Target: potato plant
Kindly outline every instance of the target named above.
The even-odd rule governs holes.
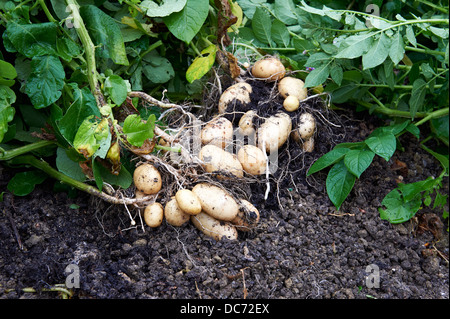
[[[310,4],[288,0],[271,2],[186,0],[157,2],[148,0],[98,1],[88,0],[44,1],[0,1],[0,29],[3,45],[0,50],[0,160],[3,166],[20,169],[8,184],[8,190],[18,196],[27,195],[48,177],[61,181],[69,190],[75,188],[114,204],[126,205],[139,211],[148,227],[158,227],[164,220],[176,228],[191,223],[204,233],[216,239],[237,239],[238,230],[246,231],[258,227],[259,213],[248,197],[230,187],[252,181],[266,183],[266,198],[271,189],[270,176],[278,157],[313,153],[319,142],[314,136],[330,124],[330,108],[345,102],[392,119],[392,125],[375,131],[366,141],[350,145],[338,145],[310,168],[308,175],[332,165],[327,182],[331,201],[339,208],[358,178],[376,155],[389,159],[395,149],[395,138],[408,131],[420,137],[419,126],[427,123],[438,140],[448,146],[448,44],[448,6],[440,10],[429,4],[421,4],[406,16],[403,2],[395,1],[383,13],[387,17],[372,17],[359,8],[340,8],[340,2],[329,8],[321,2]],[[392,194],[409,203],[419,192],[408,193],[409,187]],[[445,166],[442,177],[448,175],[448,157],[424,147]],[[270,94],[257,101],[256,95],[263,91]],[[439,184],[426,183],[430,189],[438,189]],[[389,204],[383,216],[394,209]]]

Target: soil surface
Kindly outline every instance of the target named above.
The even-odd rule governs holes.
[[[45,290],[59,284],[64,285],[69,272],[65,272],[67,265],[78,265],[80,288],[72,288],[73,298],[132,299],[139,298],[178,299],[282,299],[365,299],[370,298],[393,299],[449,299],[448,236],[448,220],[442,220],[442,213],[426,207],[407,223],[394,225],[380,219],[378,210],[385,195],[401,181],[407,183],[423,180],[430,176],[438,176],[441,170],[438,162],[419,147],[417,141],[406,133],[400,140],[405,150],[396,152],[389,163],[377,156],[372,164],[357,181],[353,190],[338,212],[326,195],[325,184],[326,172],[318,172],[306,180],[306,170],[312,163],[313,158],[305,158],[304,168],[293,177],[294,187],[288,185],[279,187],[277,198],[273,193],[266,202],[260,194],[261,186],[253,188],[252,202],[260,210],[261,218],[258,228],[248,233],[240,233],[237,241],[222,240],[216,241],[202,234],[190,224],[177,228],[165,223],[155,230],[143,225],[138,217],[136,226],[131,226],[127,211],[123,206],[113,206],[83,193],[71,197],[66,192],[53,192],[54,182],[49,179],[26,197],[12,197],[5,187],[13,172],[1,167],[0,192],[6,192],[0,206],[0,299],[31,298],[62,298],[58,292]],[[340,141],[361,141],[375,128],[367,118],[353,121],[353,125]],[[326,147],[314,155],[316,159],[330,148]],[[448,178],[442,189],[448,193]],[[34,288],[33,293],[24,288]],[[129,211],[136,217],[137,211]]]

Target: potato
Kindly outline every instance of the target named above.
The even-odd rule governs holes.
[[[283,106],[286,111],[291,112],[296,111],[299,107],[299,102],[298,98],[292,95],[290,95],[286,97],[283,103]]]
[[[304,113],[300,115],[299,120],[298,128],[297,128],[299,136],[301,139],[305,140],[309,138],[314,134],[315,128],[316,126],[314,117],[309,113]]]
[[[237,215],[231,222],[239,231],[248,231],[254,228],[258,223],[260,218],[260,214],[256,207],[247,200],[241,199],[241,206]]]
[[[218,110],[221,115],[226,112],[227,108],[230,103],[236,103],[236,101],[246,104],[251,101],[250,96],[252,92],[252,88],[250,84],[243,82],[239,82],[227,88],[222,94],[219,100],[218,105]]]
[[[307,90],[304,86],[304,82],[301,80],[297,78],[291,77],[284,77],[278,84],[278,90],[281,95],[285,98],[289,96],[295,96],[300,101],[304,100],[307,96]]]
[[[239,129],[239,133],[246,136],[250,136],[254,134],[255,130],[253,124],[253,119],[256,115],[256,112],[253,110],[249,110],[251,111],[246,112],[241,118],[238,125]]]
[[[206,183],[198,183],[192,190],[198,197],[200,201],[202,208],[203,212],[208,214],[219,220],[226,221],[230,221],[234,219],[238,213],[239,209],[239,206],[232,196],[226,191],[219,187]]]
[[[203,163],[203,165],[206,171],[211,173],[213,172],[222,171],[230,173],[239,178],[243,177],[243,170],[242,166],[236,157],[236,156],[214,145],[206,145],[201,148],[198,157]]]
[[[241,147],[238,152],[237,157],[243,168],[246,173],[253,175],[260,175],[265,173],[266,169],[267,160],[265,155],[261,149],[253,145],[246,145]]]
[[[225,148],[227,144],[231,142],[233,138],[233,124],[227,119],[222,117],[218,117],[205,125],[205,126],[201,131],[201,141],[203,145],[214,145],[219,147],[223,149]]]
[[[186,213],[190,215],[195,215],[201,212],[202,208],[202,207],[197,195],[190,190],[186,189],[179,189],[175,195],[176,200],[179,207]]]
[[[186,213],[179,207],[177,202],[175,198],[172,198],[166,205],[164,211],[164,215],[166,220],[170,225],[179,227],[186,223],[190,219],[190,215]]]
[[[264,58],[256,62],[251,69],[252,75],[257,78],[263,79],[270,82],[276,81],[281,79],[286,75],[286,70],[284,66],[278,58],[272,57],[267,57],[269,58]]]
[[[149,195],[150,194],[154,194],[160,191],[162,186],[162,179],[160,174],[158,170],[151,164],[146,163],[137,167],[134,172],[133,177],[134,183],[137,189],[145,194]]]
[[[237,239],[238,235],[236,228],[231,224],[226,222],[220,221],[213,217],[203,212],[199,214],[191,217],[191,221],[198,230],[202,231],[206,235],[215,239],[216,240],[220,240],[223,236],[230,240],[234,240]]]
[[[271,152],[281,147],[287,140],[292,129],[292,122],[290,116],[285,113],[282,112],[270,117],[258,128],[257,133],[257,137],[258,147],[262,149],[265,147],[266,152]]]
[[[302,145],[302,148],[304,152],[312,152],[314,149],[314,138],[312,135],[311,137],[304,141]]]
[[[145,208],[144,213],[144,220],[146,224],[150,227],[154,228],[160,226],[163,220],[164,216],[164,211],[163,206],[159,203],[155,202],[155,203],[150,204]]]

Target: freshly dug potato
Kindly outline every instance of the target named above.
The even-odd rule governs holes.
[[[304,140],[305,140],[311,137],[314,133],[316,125],[314,117],[309,113],[304,113],[300,115],[299,120],[298,129],[299,137]]]
[[[265,145],[265,149],[267,152],[271,152],[279,148],[286,142],[292,129],[292,121],[289,115],[285,113],[282,112],[270,117],[258,128],[257,133],[257,143],[259,148],[263,148]]]
[[[167,222],[171,225],[179,227],[186,223],[190,219],[190,215],[186,213],[179,207],[177,202],[175,198],[172,198],[166,205],[164,211],[164,216]]]
[[[217,219],[203,212],[199,214],[191,217],[191,221],[198,230],[202,231],[206,235],[215,239],[215,240],[219,240],[223,237],[226,237],[228,239],[233,240],[237,239],[238,235],[236,227],[229,223],[217,220]]]
[[[265,155],[261,149],[253,145],[246,145],[241,147],[238,152],[237,157],[243,168],[246,173],[253,175],[260,175],[265,173],[266,169],[267,160]]]
[[[302,148],[304,152],[312,152],[314,149],[314,138],[312,135],[311,137],[304,141],[302,145]]]
[[[304,82],[300,79],[292,77],[284,77],[278,84],[278,90],[281,95],[285,98],[289,96],[295,96],[300,101],[304,100],[307,96],[307,90],[304,86]]]
[[[241,118],[238,125],[239,129],[239,133],[246,136],[250,136],[254,134],[255,130],[253,124],[253,119],[256,115],[256,113],[254,110],[250,110],[245,113]]]
[[[226,191],[221,188],[211,184],[205,183],[198,183],[192,190],[198,197],[200,201],[202,208],[203,212],[208,214],[219,220],[226,221],[230,221],[234,219],[238,213],[239,209],[239,206],[232,196]]]
[[[144,220],[146,224],[150,227],[154,228],[160,226],[163,220],[164,216],[164,211],[163,206],[159,203],[155,202],[155,203],[150,204],[145,208],[144,213]]]
[[[231,142],[233,137],[233,124],[227,118],[219,117],[206,124],[204,128],[201,131],[201,141],[203,145],[214,145],[219,147],[223,149],[225,148],[227,144]]]
[[[239,82],[227,88],[222,94],[219,100],[218,105],[218,110],[221,115],[226,112],[227,108],[230,103],[236,103],[236,101],[246,104],[251,101],[250,96],[252,92],[252,88],[250,84],[243,82]]]
[[[299,102],[298,98],[292,95],[290,95],[286,97],[283,103],[283,106],[286,111],[291,112],[296,111],[299,107]]]
[[[158,170],[151,164],[146,163],[137,167],[134,172],[133,177],[134,183],[137,189],[145,194],[149,195],[150,194],[154,194],[160,191],[162,186],[162,179],[160,174]]]
[[[260,214],[256,207],[247,200],[241,199],[241,206],[237,215],[231,222],[239,231],[249,231],[255,227],[258,223],[260,218]]]
[[[236,156],[214,145],[206,145],[201,148],[198,157],[203,163],[205,170],[210,173],[220,171],[228,172],[240,178],[243,177],[243,170],[242,166],[236,157]]]
[[[202,207],[197,195],[190,190],[186,189],[179,189],[175,195],[176,200],[179,207],[186,213],[190,215],[195,215],[200,213],[202,209]]]
[[[278,58],[272,57],[267,57],[269,58],[264,58],[256,62],[251,69],[252,75],[257,78],[263,79],[270,82],[276,81],[281,79],[286,75],[286,70],[284,66]]]

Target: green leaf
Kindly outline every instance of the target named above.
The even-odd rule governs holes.
[[[213,44],[201,51],[201,56],[196,57],[186,72],[186,78],[189,83],[191,83],[196,80],[201,78],[211,69],[214,64],[217,50],[217,47]]]
[[[74,98],[72,103],[64,115],[57,123],[60,132],[68,142],[72,144],[74,140],[76,133],[83,122],[86,118],[90,116],[94,116],[101,117],[95,98],[88,87],[80,89],[77,84],[73,83],[69,83],[68,86],[72,88]]]
[[[313,163],[313,164],[310,168],[307,173],[307,177],[341,160],[350,150],[349,148],[336,148],[325,154]]]
[[[108,122],[108,119],[104,118],[101,122],[93,122],[89,121],[94,117],[90,116],[84,120],[80,126],[75,136],[73,144],[75,149],[81,154],[87,158],[94,156],[99,149],[101,145],[104,145],[104,141],[110,138],[110,134]]]
[[[351,59],[356,58],[361,56],[369,50],[373,41],[373,37],[374,33],[372,31],[367,33],[361,34],[348,37],[345,41],[340,50],[335,56],[335,58],[342,58]]]
[[[60,37],[58,38],[57,39],[57,54],[66,61],[69,62],[75,57],[81,54],[80,46],[78,45],[72,40],[66,37]]]
[[[155,114],[150,114],[146,122],[143,122],[140,116],[136,114],[130,114],[125,120],[123,127],[123,132],[127,137],[128,142],[134,146],[141,147],[146,140],[153,138],[153,132],[155,121]]]
[[[335,206],[338,211],[343,202],[349,194],[353,187],[355,182],[356,178],[346,167],[342,160],[333,165],[328,174],[326,181],[326,187],[328,196]]]
[[[209,0],[187,0],[185,7],[181,11],[172,13],[168,16],[163,18],[163,20],[166,25],[171,33],[177,38],[188,43],[191,41],[198,32],[205,21],[208,15],[209,9]]]
[[[109,95],[114,103],[119,106],[124,102],[127,96],[128,91],[126,82],[119,76],[115,74],[113,74],[106,78],[104,84],[104,88],[105,90]]]
[[[298,23],[296,12],[295,3],[291,0],[278,0],[273,3],[274,7],[275,15],[286,25],[294,25]]]
[[[143,68],[143,73],[148,79],[154,83],[165,83],[174,77],[175,73],[171,63],[167,58],[159,56],[158,52],[152,51],[143,58],[144,61],[148,62]]]
[[[8,190],[16,196],[25,196],[31,193],[34,189],[36,185],[40,184],[47,178],[46,174],[40,171],[28,171],[24,172],[19,172],[9,181],[7,186]]]
[[[38,109],[46,107],[55,102],[60,98],[62,88],[63,90],[65,75],[64,69],[60,61],[57,57],[51,55],[45,56],[33,57],[31,64],[31,73],[26,84],[25,92],[29,97],[34,107]]]
[[[344,162],[348,170],[358,178],[359,178],[362,173],[370,166],[375,155],[375,153],[370,150],[366,149],[355,149],[347,152],[344,158]]]
[[[7,24],[6,33],[7,36],[17,51],[29,58],[45,55],[52,55],[56,53],[57,25],[51,22],[45,23],[21,24],[18,23],[14,20],[9,20]]]
[[[368,69],[373,68],[383,63],[388,56],[389,55],[390,47],[391,42],[384,32],[382,32],[377,40],[373,42],[368,52],[363,55],[362,60],[364,70]]]
[[[72,178],[79,181],[84,182],[86,179],[86,177],[77,161],[72,160],[68,155],[69,150],[65,150],[64,148],[58,147],[56,155],[56,166],[59,171]]]
[[[11,105],[16,101],[16,96],[13,90],[6,86],[0,84],[0,143],[3,139],[5,134],[8,130],[8,123],[12,121],[14,117],[15,113],[15,109]]]
[[[279,20],[275,20],[272,25],[271,30],[271,35],[276,44],[282,47],[288,47],[290,43],[290,36],[289,31],[284,23]]]
[[[386,195],[381,204],[387,208],[385,209],[379,208],[380,217],[382,220],[386,220],[393,224],[402,223],[412,218],[417,212],[419,210],[422,203],[420,194],[418,195],[410,201],[405,201],[397,188]]]
[[[396,65],[403,59],[405,51],[405,46],[403,40],[403,38],[400,31],[396,32],[392,38],[390,50],[389,48],[389,56],[394,64],[395,65]]]
[[[400,190],[405,201],[409,201],[413,199],[417,195],[425,191],[433,189],[437,182],[437,180],[430,176],[425,180],[407,184],[399,184],[398,189]]]
[[[17,73],[15,68],[14,67],[14,66],[7,62],[2,60],[0,60],[0,85],[6,83],[2,83],[2,81],[6,81],[11,80],[12,82],[13,83],[9,82],[11,85],[6,85],[8,86],[10,86],[14,83],[13,78],[14,80],[17,76]]]
[[[272,24],[271,19],[269,14],[266,10],[261,7],[257,7],[253,16],[252,25],[252,29],[257,40],[258,40],[265,44],[271,45],[271,32]]]
[[[387,161],[391,158],[394,153],[396,149],[396,136],[389,131],[379,130],[379,131],[372,133],[369,138],[364,141],[367,146],[376,154],[383,158]]]
[[[307,61],[306,60],[305,66],[310,67],[317,68],[325,64],[325,63],[329,63],[330,59],[331,59],[330,55],[327,54],[323,52],[318,52],[320,53],[315,53],[310,56]]]
[[[415,80],[413,84],[411,96],[409,102],[411,118],[414,119],[415,116],[417,112],[423,104],[425,100],[426,91],[427,83],[421,78],[419,78]]]
[[[411,44],[415,47],[417,47],[417,42],[413,29],[411,25],[407,25],[406,28],[406,37],[410,44]]]
[[[145,0],[138,6],[143,10],[144,10],[146,15],[150,17],[163,17],[168,16],[173,13],[181,11],[185,6],[187,2],[186,0],[165,0],[159,4],[154,1]]]
[[[112,174],[108,169],[96,161],[93,161],[93,172],[97,187],[102,191],[103,182],[116,186],[118,186],[124,189],[128,189],[132,182],[132,176],[130,173],[122,164],[119,174],[117,175]]]
[[[305,80],[305,87],[314,87],[320,85],[326,81],[328,77],[330,70],[329,63],[320,66],[309,73]]]
[[[337,64],[333,64],[330,70],[330,75],[332,79],[336,84],[340,86],[342,82],[343,78],[343,70],[341,66]]]
[[[96,49],[96,53],[99,57],[106,58],[111,58],[114,63],[122,65],[129,65],[125,49],[123,38],[118,23],[110,16],[97,7],[92,5],[80,7],[80,13],[90,34],[95,45],[100,47]]]

